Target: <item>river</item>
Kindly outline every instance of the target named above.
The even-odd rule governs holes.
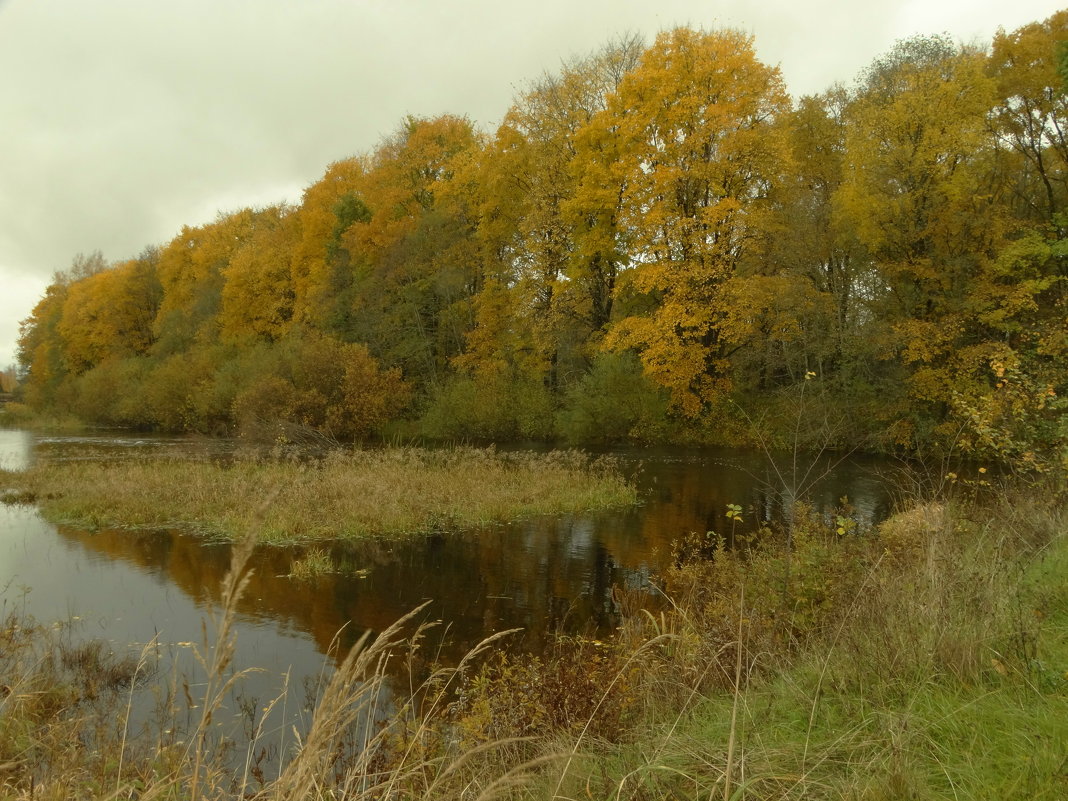
[[[657,574],[671,557],[672,541],[686,532],[730,531],[726,504],[741,505],[746,527],[777,517],[791,490],[762,454],[724,449],[626,448],[610,452],[640,489],[640,505],[622,510],[528,520],[474,530],[431,534],[401,542],[362,542],[330,545],[341,572],[303,580],[289,578],[290,566],[304,548],[260,547],[254,553],[252,579],[238,609],[236,668],[255,667],[259,671],[242,681],[232,704],[235,720],[251,701],[261,707],[287,684],[300,695],[323,674],[339,644],[344,649],[365,631],[378,632],[420,604],[429,602],[420,619],[440,622],[426,648],[434,659],[452,663],[485,636],[504,629],[522,629],[501,646],[536,653],[554,632],[607,633],[618,622],[614,588],[656,599]],[[220,583],[229,565],[230,548],[175,531],[87,530],[48,523],[29,505],[0,505],[0,586],[5,614],[15,609],[43,622],[60,624],[74,638],[101,638],[116,652],[151,650],[158,671],[187,674],[195,691],[199,669],[191,653],[216,608]],[[102,459],[121,452],[180,447],[225,452],[227,442],[128,436],[54,436],[0,429],[0,467],[19,470],[37,459]],[[847,496],[862,527],[886,515],[890,503],[886,477],[894,467],[883,460],[829,456],[816,463],[810,475],[822,477],[804,494],[817,509],[830,510]],[[304,706],[293,703],[277,730],[299,724]]]

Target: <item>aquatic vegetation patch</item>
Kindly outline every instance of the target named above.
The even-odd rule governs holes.
[[[289,577],[299,580],[309,580],[321,576],[338,572],[338,568],[329,554],[325,549],[314,547],[301,556],[293,560],[290,568]]]
[[[41,497],[41,511],[53,521],[89,526],[176,527],[226,539],[242,535],[265,498],[272,498],[262,524],[262,541],[285,542],[376,536],[398,537],[430,531],[466,528],[546,514],[566,514],[637,503],[636,490],[612,462],[575,451],[501,453],[493,449],[464,448],[446,449],[389,448],[380,450],[339,450],[313,462],[285,459],[241,458],[225,462],[180,455],[43,463],[12,477],[16,491]]]

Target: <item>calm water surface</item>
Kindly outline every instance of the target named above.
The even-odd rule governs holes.
[[[445,662],[456,659],[484,637],[501,629],[522,628],[506,647],[537,651],[553,631],[604,633],[617,623],[613,587],[655,595],[656,575],[669,558],[673,539],[690,531],[730,530],[724,514],[728,502],[744,506],[747,525],[775,517],[783,502],[783,485],[762,456],[744,451],[664,449],[621,449],[611,453],[640,488],[641,505],[625,510],[529,520],[471,531],[434,534],[399,543],[355,543],[330,546],[342,573],[301,581],[288,578],[291,562],[305,551],[267,546],[256,551],[252,581],[242,601],[237,629],[237,666],[263,669],[241,685],[243,693],[262,702],[277,695],[288,672],[290,688],[322,674],[325,655],[340,632],[343,646],[367,630],[378,632],[421,603],[431,602],[421,619],[441,622],[435,647]],[[117,651],[153,644],[165,663],[196,674],[188,644],[202,641],[202,623],[210,618],[230,556],[230,548],[172,531],[84,530],[45,522],[31,506],[0,506],[0,586],[5,612],[17,608],[42,621],[74,621],[70,636],[104,638]],[[0,468],[20,469],[39,459],[99,459],[126,453],[177,447],[224,454],[227,443],[146,437],[53,437],[0,429]],[[886,514],[888,497],[882,473],[891,466],[877,460],[852,459],[835,466],[825,460],[815,472],[828,474],[808,495],[815,506],[828,510],[848,496],[862,522],[872,522]]]

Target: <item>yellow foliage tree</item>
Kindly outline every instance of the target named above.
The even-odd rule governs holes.
[[[254,225],[247,239],[233,255],[223,273],[224,282],[219,313],[220,338],[225,342],[241,343],[256,339],[278,341],[288,332],[293,315],[294,297],[290,264],[296,241],[297,218],[290,208],[282,206],[256,212]]]
[[[973,407],[991,392],[990,362],[1016,363],[1022,350],[1033,350],[1039,308],[1049,308],[1058,263],[1033,235],[1026,235],[1012,212],[1020,185],[1013,173],[1026,148],[1024,129],[1053,114],[1058,102],[1049,102],[1046,112],[1022,113],[1032,104],[1015,94],[1006,101],[1005,92],[1022,91],[1030,77],[1002,75],[1000,98],[995,77],[1027,36],[1001,36],[993,63],[981,51],[957,47],[942,36],[907,40],[871,66],[864,86],[849,108],[848,169],[838,200],[840,212],[870,252],[881,281],[872,306],[888,326],[882,356],[900,365],[899,377],[908,394],[908,417],[934,427],[921,436],[956,437],[962,421],[950,413],[955,408]],[[1040,205],[1024,211],[1031,218],[1048,218],[1057,196],[1028,190],[1029,197]],[[914,423],[902,420],[897,439],[909,443],[916,434]],[[1034,187],[1048,185],[1036,170],[1028,180]],[[1055,150],[1038,146],[1046,158],[1056,159]],[[1010,140],[1018,147],[1009,155],[1004,146]],[[1037,82],[1050,82],[1048,70]]]
[[[163,291],[163,298],[153,327],[158,343],[157,349],[164,354],[179,353],[193,346],[210,344],[219,341],[218,316],[225,279],[224,274],[236,252],[248,241],[256,227],[256,213],[249,208],[227,214],[220,214],[215,222],[196,228],[185,227],[160,253],[158,275]]]
[[[312,326],[322,330],[329,328],[328,318],[331,298],[335,291],[334,270],[330,250],[332,244],[336,247],[341,235],[357,218],[339,214],[345,198],[356,198],[366,191],[366,158],[350,158],[330,165],[321,179],[306,189],[298,213],[299,242],[295,246],[291,267],[291,277],[294,295],[293,320],[295,324]]]
[[[75,374],[81,373],[109,359],[146,354],[154,341],[153,325],[161,299],[161,290],[156,274],[156,254],[152,252],[141,258],[125,262],[77,281],[69,286],[57,329],[63,343],[63,348],[68,367]]]
[[[1058,72],[1058,47],[1068,40],[1068,11],[1060,11],[1044,21],[1027,25],[1011,33],[1000,32],[995,36],[989,62],[989,72],[995,79],[999,101],[992,115],[998,146],[1014,157],[1010,159],[1004,176],[1010,181],[1014,204],[1025,217],[1047,223],[1054,222],[1057,214],[1063,212],[1068,198],[1068,141],[1064,122],[1068,117],[1068,97],[1064,90],[1064,79]]]
[[[502,337],[475,329],[468,338],[464,364],[486,362],[498,370],[506,366],[525,379],[560,386],[563,376],[582,373],[589,361],[588,340],[597,338],[611,314],[614,282],[620,259],[606,260],[590,246],[588,235],[597,214],[580,205],[592,195],[578,189],[589,160],[579,140],[592,119],[607,108],[608,98],[640,56],[640,40],[630,37],[612,43],[593,55],[567,63],[560,75],[546,75],[519,94],[486,151],[479,175],[481,216],[480,239],[490,252],[484,263],[488,279],[474,305],[478,326],[492,326]],[[522,338],[524,348],[513,347],[509,340]]]
[[[729,365],[720,335],[720,323],[728,310],[722,287],[735,273],[746,249],[763,234],[771,213],[771,194],[788,161],[788,143],[777,120],[789,111],[789,100],[778,71],[758,61],[750,37],[735,31],[703,32],[682,28],[661,34],[643,55],[639,66],[625,77],[597,123],[620,144],[614,164],[623,192],[620,225],[627,233],[627,289],[647,299],[647,309],[633,312],[613,326],[607,343],[614,348],[637,348],[647,372],[671,393],[679,410],[693,416],[727,387]]]
[[[947,39],[933,37],[908,40],[870,68],[866,86],[851,104],[846,148],[849,167],[839,198],[840,209],[876,261],[894,318],[929,321],[956,309],[983,259],[988,258],[1004,230],[986,180],[984,164],[991,155],[986,119],[995,99],[993,82],[986,76],[983,53],[956,49]]]

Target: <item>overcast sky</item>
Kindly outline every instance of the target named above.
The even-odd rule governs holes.
[[[518,89],[570,57],[589,53],[620,33],[639,32],[650,42],[659,30],[680,25],[739,28],[753,35],[761,58],[780,67],[794,96],[821,91],[837,81],[846,83],[898,39],[918,33],[947,32],[959,41],[987,43],[999,26],[1009,30],[1047,17],[1060,7],[1052,0],[526,0],[168,0],[0,0],[0,369],[13,361],[18,321],[28,315],[55,271],[68,268],[75,254],[101,250],[108,261],[130,258],[150,244],[166,244],[184,224],[202,224],[221,211],[288,200],[294,203],[330,162],[369,150],[406,115],[465,114],[489,131],[496,127]]]

